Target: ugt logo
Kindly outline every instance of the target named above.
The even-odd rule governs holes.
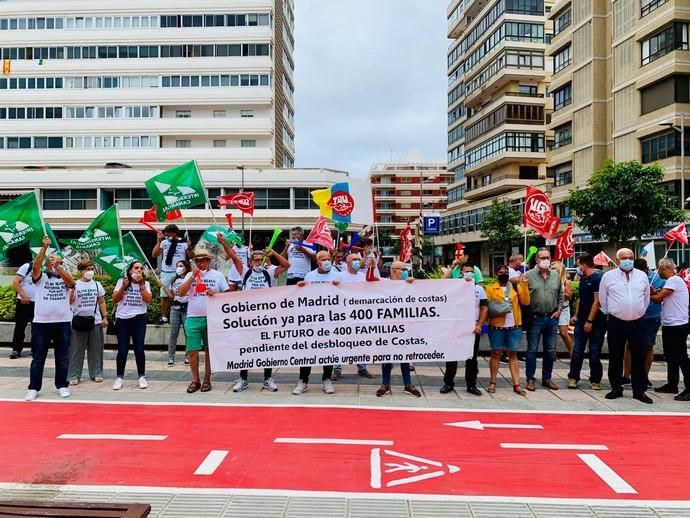
[[[548,199],[545,195],[541,194],[534,195],[528,200],[527,213],[529,219],[538,224],[544,224],[551,212],[551,206]]]

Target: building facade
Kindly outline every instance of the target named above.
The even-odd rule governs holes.
[[[508,199],[521,210],[526,186],[545,188],[549,183],[546,160],[547,143],[551,137],[547,129],[547,121],[551,108],[551,99],[547,96],[551,73],[550,60],[545,51],[551,34],[551,25],[545,16],[553,2],[543,0],[453,0],[448,7],[448,36],[452,41],[448,50],[448,171],[454,176],[448,190],[448,209],[442,216],[442,236],[438,241],[444,245],[444,262],[452,260],[456,242],[464,242],[473,259],[481,262],[483,268],[506,261],[504,256],[490,256],[490,252],[482,243],[480,228],[483,217],[495,198]]]
[[[234,167],[279,168],[294,166],[294,0],[157,0],[149,3],[127,0],[111,3],[82,0],[48,1],[4,0],[0,12],[0,54],[4,64],[0,78],[0,169],[28,167],[102,168],[108,163],[121,163],[137,168],[166,168],[195,158],[203,169],[226,169]]]

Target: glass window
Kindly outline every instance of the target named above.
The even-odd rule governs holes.
[[[244,148],[255,148],[256,146],[256,140],[241,140],[241,147]]]
[[[213,143],[213,147],[216,148],[225,148],[227,144],[226,140],[214,140]]]
[[[176,140],[176,148],[190,148],[191,146],[191,140]]]

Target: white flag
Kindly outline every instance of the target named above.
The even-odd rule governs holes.
[[[643,247],[640,252],[640,257],[646,259],[647,263],[650,270],[656,270],[657,264],[655,253],[654,240]]]

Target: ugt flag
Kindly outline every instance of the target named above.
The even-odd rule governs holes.
[[[234,205],[242,212],[253,216],[255,205],[255,197],[254,192],[241,192],[239,193],[216,197],[221,208],[228,205]]]
[[[122,237],[122,248],[119,246],[110,247],[103,250],[94,258],[94,262],[101,266],[104,272],[113,279],[117,279],[122,277],[128,266],[134,261],[139,261],[145,264],[146,258],[137,241],[133,234],[130,232]]]
[[[0,259],[4,259],[8,249],[27,243],[39,243],[39,247],[43,237],[43,223],[37,199],[35,192],[29,192],[10,201],[0,206]]]
[[[532,228],[546,239],[549,240],[553,239],[557,232],[561,220],[553,214],[553,207],[547,195],[539,189],[527,186],[527,190],[523,218],[523,224]]]
[[[120,246],[120,228],[117,205],[113,205],[95,218],[81,237],[77,239],[66,240],[62,240],[63,243],[70,246],[76,250],[94,250]]]
[[[182,209],[204,204],[208,201],[200,174],[195,161],[190,161],[181,165],[161,173],[145,181],[145,185],[150,198],[156,208],[157,217],[160,222],[165,221],[167,214],[176,209]]]
[[[686,228],[686,224],[683,222],[678,225],[664,234],[664,238],[668,243],[670,248],[676,240],[682,243],[687,246],[689,244],[687,231]]]
[[[324,216],[320,216],[314,226],[312,230],[305,241],[307,243],[311,243],[320,245],[328,249],[333,249],[333,239],[331,231]]]
[[[562,260],[574,256],[574,242],[572,234],[573,230],[572,223],[569,223],[566,229],[559,235],[556,244],[555,260]]]

